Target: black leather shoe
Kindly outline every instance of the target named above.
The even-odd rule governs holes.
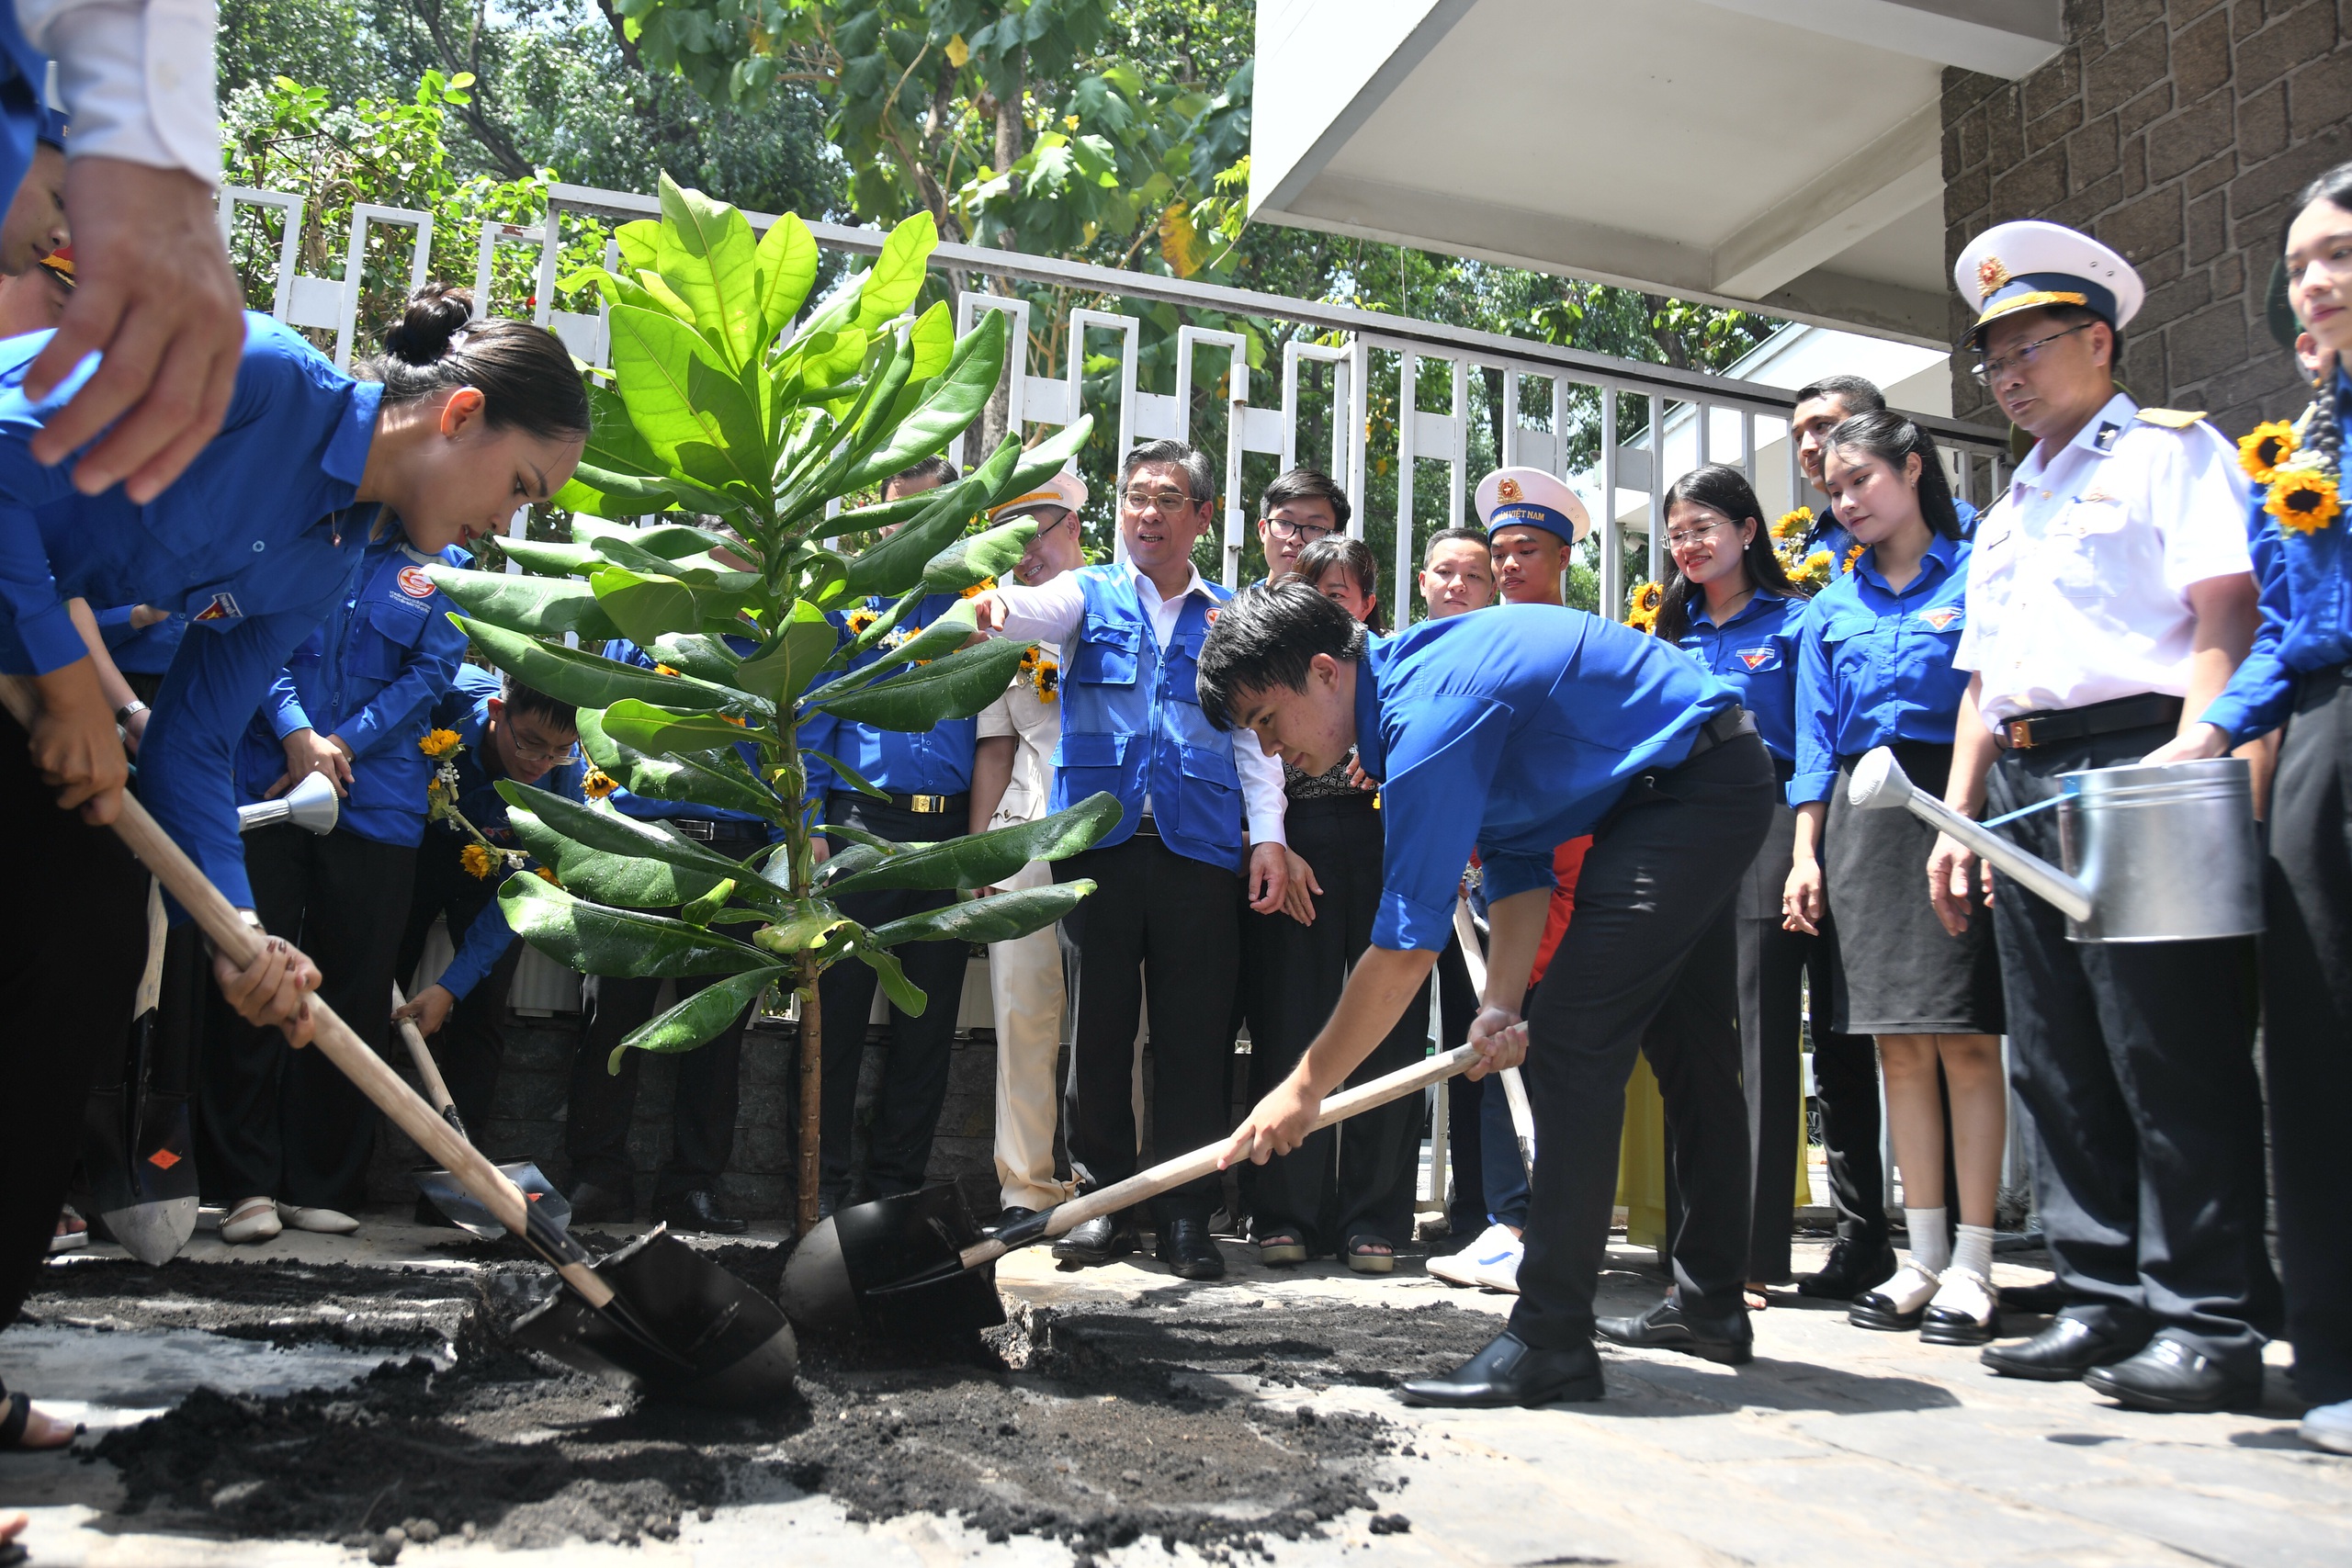
[[[1080,1223],[1056,1242],[1052,1253],[1058,1261],[1088,1266],[1102,1265],[1136,1250],[1139,1238],[1133,1224],[1111,1216],[1101,1216]]]
[[[2092,1369],[2111,1365],[2136,1354],[2144,1341],[2118,1342],[2081,1320],[2060,1316],[2034,1337],[2012,1346],[1987,1346],[1980,1354],[1980,1361],[1996,1374],[2037,1381],[2075,1381]]]
[[[2160,1335],[2137,1354],[2113,1365],[2092,1368],[2082,1374],[2082,1381],[2092,1390],[2130,1408],[2165,1413],[2207,1413],[2257,1405],[2262,1396],[2260,1371],[2250,1379],[2229,1371],[2219,1362],[2177,1339]]]
[[[1398,1391],[1408,1404],[1444,1407],[1471,1408],[1597,1401],[1604,1396],[1602,1371],[1598,1352],[1589,1340],[1564,1349],[1538,1349],[1505,1331],[1465,1364],[1446,1377],[1406,1382]]]
[[[748,1223],[724,1212],[715,1191],[696,1189],[659,1201],[653,1205],[652,1219],[668,1224],[672,1230],[740,1235],[748,1229]]]
[[[1821,1271],[1800,1278],[1795,1286],[1800,1296],[1849,1302],[1891,1278],[1899,1264],[1893,1247],[1882,1242],[1874,1252],[1851,1239],[1841,1238],[1836,1243]]]
[[[1753,1359],[1753,1330],[1744,1308],[1735,1316],[1709,1317],[1685,1313],[1670,1295],[1641,1315],[1598,1319],[1598,1333],[1615,1343],[1628,1347],[1670,1349],[1728,1365],[1743,1365]]]
[[[1156,1256],[1181,1278],[1198,1280],[1216,1280],[1226,1276],[1227,1263],[1205,1221],[1178,1218],[1160,1226]]]
[[[577,1185],[568,1196],[572,1209],[571,1223],[626,1222],[631,1218],[633,1203],[628,1193],[615,1191],[584,1180]]]

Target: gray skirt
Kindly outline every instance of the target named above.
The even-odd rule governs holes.
[[[1828,932],[1831,959],[1833,1029],[1847,1033],[2005,1033],[2002,987],[1990,910],[1978,906],[1963,935],[1948,935],[1929,902],[1926,869],[1938,830],[1905,810],[1856,810],[1846,804],[1851,764],[1841,762],[1827,814],[1823,865],[1826,904],[1835,922]],[[1904,770],[1920,788],[1940,796],[1948,775],[1951,747],[1926,742],[1899,742],[1894,749]]]

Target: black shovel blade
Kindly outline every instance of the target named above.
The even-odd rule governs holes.
[[[613,1309],[600,1312],[566,1287],[517,1321],[511,1334],[517,1342],[591,1375],[628,1383],[650,1395],[729,1408],[769,1408],[790,1393],[797,1363],[797,1341],[783,1314],[765,1297],[658,1226],[592,1267],[615,1293]]]
[[[93,1212],[103,1214],[130,1209],[140,1201],[130,1155],[127,1090],[119,1082],[93,1089],[85,1103],[81,1155]]]
[[[484,1240],[500,1240],[508,1235],[505,1226],[447,1170],[430,1167],[414,1168],[412,1173],[424,1195],[455,1225]],[[567,1197],[533,1162],[520,1161],[499,1165],[498,1169],[523,1192],[526,1201],[559,1231],[568,1229],[572,1209]]]
[[[963,1267],[960,1253],[982,1238],[957,1186],[945,1184],[839,1210],[806,1236],[786,1265],[780,1292],[788,1315],[805,1328],[839,1332],[862,1330],[901,1338],[933,1337],[997,1325],[1005,1321],[991,1263],[973,1269]]]

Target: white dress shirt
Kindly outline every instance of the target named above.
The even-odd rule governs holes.
[[[1981,676],[1981,713],[1989,729],[2024,713],[2078,707],[2147,693],[2186,696],[2196,622],[2188,592],[2197,582],[2251,572],[2245,525],[2247,491],[2230,442],[2208,423],[2177,428],[2143,419],[2133,400],[2119,392],[2055,455],[2039,444],[2017,470],[2007,492],[1979,521],[1968,565],[1967,621],[1953,662]]]
[[[1011,774],[1000,803],[987,826],[991,829],[1035,821],[1048,814],[1052,779],[1052,756],[1059,742],[1060,700],[1041,698],[1029,676],[1024,673],[977,716],[977,739],[1010,737],[1016,742]],[[1037,653],[1059,665],[1059,655],[1054,644],[1040,642]]]
[[[215,0],[15,0],[19,28],[29,43],[57,62],[59,97],[71,118],[68,157],[102,156],[160,168],[184,169],[217,187],[220,178],[220,150],[216,98],[215,49],[218,22]]]
[[[1071,570],[1039,587],[1002,586],[997,591],[1006,609],[1006,624],[1000,635],[1013,640],[1065,645],[1082,619],[1085,605],[1079,574]],[[1285,843],[1283,776],[1279,761],[1266,757],[1253,731],[1238,730],[1233,733],[1233,756],[1246,804],[1249,835],[1252,843]],[[1129,574],[1151,627],[1156,651],[1164,649],[1189,595],[1206,594],[1206,584],[1193,567],[1184,592],[1163,601],[1156,585],[1128,560],[1118,565]],[[1151,814],[1148,795],[1143,811]]]

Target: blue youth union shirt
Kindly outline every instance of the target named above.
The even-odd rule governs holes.
[[[1670,645],[1584,612],[1550,605],[1508,605],[1420,625],[1371,645],[1357,677],[1356,705],[1359,753],[1364,771],[1383,781],[1383,816],[1390,825],[1372,943],[1389,950],[1441,949],[1451,935],[1457,887],[1474,848],[1480,852],[1490,899],[1554,886],[1553,854],[1558,844],[1592,830],[1638,773],[1682,761],[1706,719],[1736,705],[1736,693]]]
[[[757,816],[729,808],[684,801],[666,801],[639,796],[624,789],[614,792],[609,798],[610,805],[622,814],[642,820],[687,818],[736,821],[765,821]],[[658,661],[631,641],[617,639],[607,643],[602,651],[604,658],[650,670],[659,668]],[[748,741],[734,748],[755,776],[760,769],[758,749]],[[737,655],[747,656],[758,649],[751,637],[728,637],[728,645]]]
[[[882,791],[895,794],[952,795],[968,793],[977,739],[977,718],[946,720],[922,733],[884,730],[817,712],[803,721],[797,733],[800,748],[831,754]],[[937,593],[925,596],[892,636],[910,638],[959,604],[960,594]],[[829,791],[844,787],[822,761],[809,756],[808,796],[820,805]],[[849,680],[884,659],[879,649],[857,657],[846,672],[830,679]],[[891,601],[869,598],[865,608],[871,614],[886,610]]]
[[[1793,723],[1800,627],[1808,604],[1804,599],[1760,589],[1720,628],[1709,621],[1703,592],[1693,590],[1690,610],[1690,626],[1678,644],[1712,674],[1730,684],[1739,696],[1741,705],[1755,717],[1760,738],[1777,762],[1790,764],[1794,757]]]
[[[233,808],[232,756],[237,739],[290,654],[347,595],[379,514],[352,503],[372,438],[382,387],[347,378],[288,327],[249,312],[242,357],[223,428],[172,486],[144,507],[130,502],[119,485],[94,498],[71,488],[72,460],[46,468],[29,455],[29,441],[98,367],[95,355],[39,404],[24,397],[23,374],[50,334],[35,333],[0,343],[0,671],[27,674],[62,668],[87,653],[62,604],[76,595],[97,606],[145,604],[188,615],[188,631],[159,693],[141,751],[139,797],[232,903],[252,905]]]
[[[1792,807],[1827,799],[1840,761],[1901,739],[1951,743],[1959,707],[1971,676],[1951,663],[1964,625],[1968,545],[1935,535],[1916,576],[1898,592],[1878,570],[1874,555],[1867,552],[1812,601],[1803,619],[1795,716],[1795,772],[1785,796]]]

